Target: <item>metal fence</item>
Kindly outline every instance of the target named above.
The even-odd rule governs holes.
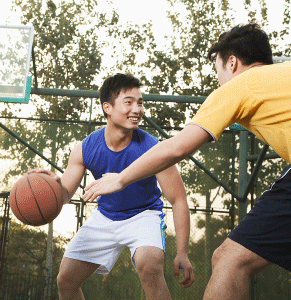
[[[0,291],[0,299],[5,300],[35,300],[54,299],[58,299],[57,293],[56,278],[54,277],[51,279],[53,283],[49,292],[50,297],[46,296],[47,292],[46,287],[47,277],[21,273],[12,274],[8,273],[3,273]]]
[[[236,130],[227,130],[221,137],[219,143],[209,143],[189,159],[178,165],[187,190],[191,217],[191,234],[189,248],[189,257],[194,269],[196,280],[191,288],[185,289],[179,286],[173,275],[173,262],[176,252],[175,235],[170,204],[165,201],[166,221],[168,225],[166,240],[165,277],[173,299],[201,299],[211,274],[211,259],[213,251],[220,245],[240,219],[254,204],[259,196],[272,182],[285,164],[275,154],[269,151],[250,134]],[[25,268],[19,267],[17,271],[12,273],[8,270],[13,264],[12,253],[6,249],[12,241],[12,229],[9,224],[15,220],[7,208],[7,194],[15,179],[14,175],[25,171],[25,165],[38,167],[51,168],[50,161],[52,161],[58,166],[64,166],[73,142],[81,141],[88,133],[100,127],[103,122],[92,122],[90,113],[90,121],[51,120],[35,119],[31,117],[19,118],[7,117],[2,119],[3,130],[0,130],[2,142],[2,162],[9,161],[11,153],[19,153],[15,164],[6,168],[0,175],[1,184],[7,187],[0,198],[1,258],[1,280],[0,299],[34,299],[41,300],[58,299],[56,285],[57,265],[54,269],[50,293],[47,292],[47,277],[29,274]],[[86,300],[96,299],[117,300],[145,299],[138,277],[130,261],[130,252],[125,249],[110,274],[105,276],[92,275],[82,286]],[[250,300],[290,300],[290,273],[277,266],[271,266],[252,279],[250,291]],[[72,206],[76,208],[69,217],[75,220],[73,231],[77,229],[90,214],[91,206],[85,205],[77,198]],[[173,134],[176,128],[152,128],[156,125],[145,117],[143,129],[164,139],[167,134]],[[260,160],[259,167],[256,171],[256,160]],[[12,135],[5,128],[10,130],[16,135]],[[260,157],[263,148],[266,152]],[[10,177],[5,175],[10,171]],[[44,160],[48,156],[52,159]],[[86,176],[87,183],[90,178]],[[78,193],[83,193],[81,188]]]
[[[191,217],[191,241],[189,245],[189,258],[194,269],[195,278],[195,282],[190,288],[186,289],[182,288],[174,277],[173,270],[173,262],[176,252],[175,238],[171,224],[172,214],[170,209],[166,209],[166,221],[169,227],[166,237],[165,278],[173,299],[202,299],[205,288],[211,273],[211,257],[213,252],[226,237],[230,229],[230,215],[226,213],[211,213],[192,210]],[[83,285],[83,290],[86,300],[104,299],[109,300],[139,300],[146,299],[135,270],[131,263],[129,250],[125,248],[110,274],[105,276],[97,275],[91,276]],[[46,296],[47,278],[44,276],[37,276],[25,273],[25,268],[17,273],[11,274],[4,271],[1,278],[0,299],[10,300],[23,300],[27,299],[34,300],[41,300],[58,299],[56,283],[56,275],[52,279],[52,283],[50,293],[50,297]],[[277,266],[272,266],[252,278],[250,293],[250,299],[259,300],[286,300],[290,299],[291,291],[291,280],[290,273],[283,269]],[[203,228],[200,228],[207,219],[210,223],[208,236],[210,240],[206,240],[206,235]]]

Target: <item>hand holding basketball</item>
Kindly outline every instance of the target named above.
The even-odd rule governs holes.
[[[63,205],[63,198],[62,187],[60,183],[60,178],[53,173],[48,171],[41,170],[39,171],[31,171],[27,173],[15,183],[11,191],[9,200],[12,212],[21,221],[26,224],[36,226],[44,225],[53,221],[57,217],[61,210]]]
[[[30,170],[26,173],[29,174],[38,173],[38,174],[42,173],[40,174],[45,174],[50,176],[54,179],[59,183],[61,184],[61,180],[59,176],[52,172],[44,169],[32,169],[34,170]]]

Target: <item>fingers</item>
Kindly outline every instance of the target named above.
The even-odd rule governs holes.
[[[96,198],[100,196],[97,192],[87,191],[87,193],[86,191],[82,197],[82,199],[86,202],[93,202]]]
[[[180,284],[185,288],[187,288],[191,286],[195,280],[193,272],[193,269],[189,261],[179,260],[181,261],[178,260],[174,261],[174,275],[177,280],[179,277],[180,270],[183,270],[183,276],[182,280],[179,281],[179,285]]]
[[[184,271],[184,278],[178,283],[184,286],[184,288],[190,287],[193,283],[195,279],[194,276],[192,268],[185,268]]]
[[[92,186],[97,182],[95,181],[91,183],[84,188],[85,192],[86,191],[90,190]]]
[[[180,266],[179,264],[175,264],[174,262],[174,275],[177,280],[179,278]]]
[[[34,169],[27,171],[27,174],[40,173],[48,175],[55,179],[57,182],[61,184],[61,178],[59,176],[52,172],[44,169]]]
[[[96,198],[100,196],[98,192],[97,191],[98,184],[97,180],[91,183],[87,186],[84,188],[85,192],[82,198],[85,202],[93,202]]]
[[[97,180],[94,181],[87,186],[86,186],[84,195],[82,196],[82,200],[92,202],[98,197],[101,195],[109,194],[117,192],[124,188],[119,182],[118,179],[119,174],[117,173],[107,173],[102,175],[102,177]]]
[[[44,169],[33,169],[28,171],[27,170],[27,174],[38,173],[44,173],[50,175],[52,172],[49,171]]]

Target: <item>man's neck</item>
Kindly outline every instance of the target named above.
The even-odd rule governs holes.
[[[132,139],[133,130],[125,130],[124,128],[116,127],[116,126],[109,123],[108,123],[105,129],[105,141],[108,148],[113,151],[117,152],[122,150],[127,147],[130,143]]]
[[[243,65],[241,64],[239,68],[238,68],[236,73],[235,76],[236,76],[254,67],[257,67],[265,65],[266,64],[264,64],[260,62],[256,62],[250,65]]]
[[[250,65],[246,66],[246,69],[250,69],[251,68],[265,65],[265,64],[260,62],[256,62]]]

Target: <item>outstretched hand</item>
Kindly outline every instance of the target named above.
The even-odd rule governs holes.
[[[92,202],[98,197],[101,195],[114,193],[119,191],[125,188],[126,187],[122,185],[120,181],[120,174],[118,173],[108,173],[103,175],[100,179],[94,181],[85,188],[85,193],[82,197],[84,201],[87,201]]]
[[[178,279],[180,274],[180,270],[183,270],[183,278],[179,281],[179,285],[180,284],[186,288],[191,286],[193,283],[195,279],[194,277],[193,270],[192,266],[189,260],[187,255],[183,256],[181,256],[177,255],[174,261],[174,274],[176,279]]]

